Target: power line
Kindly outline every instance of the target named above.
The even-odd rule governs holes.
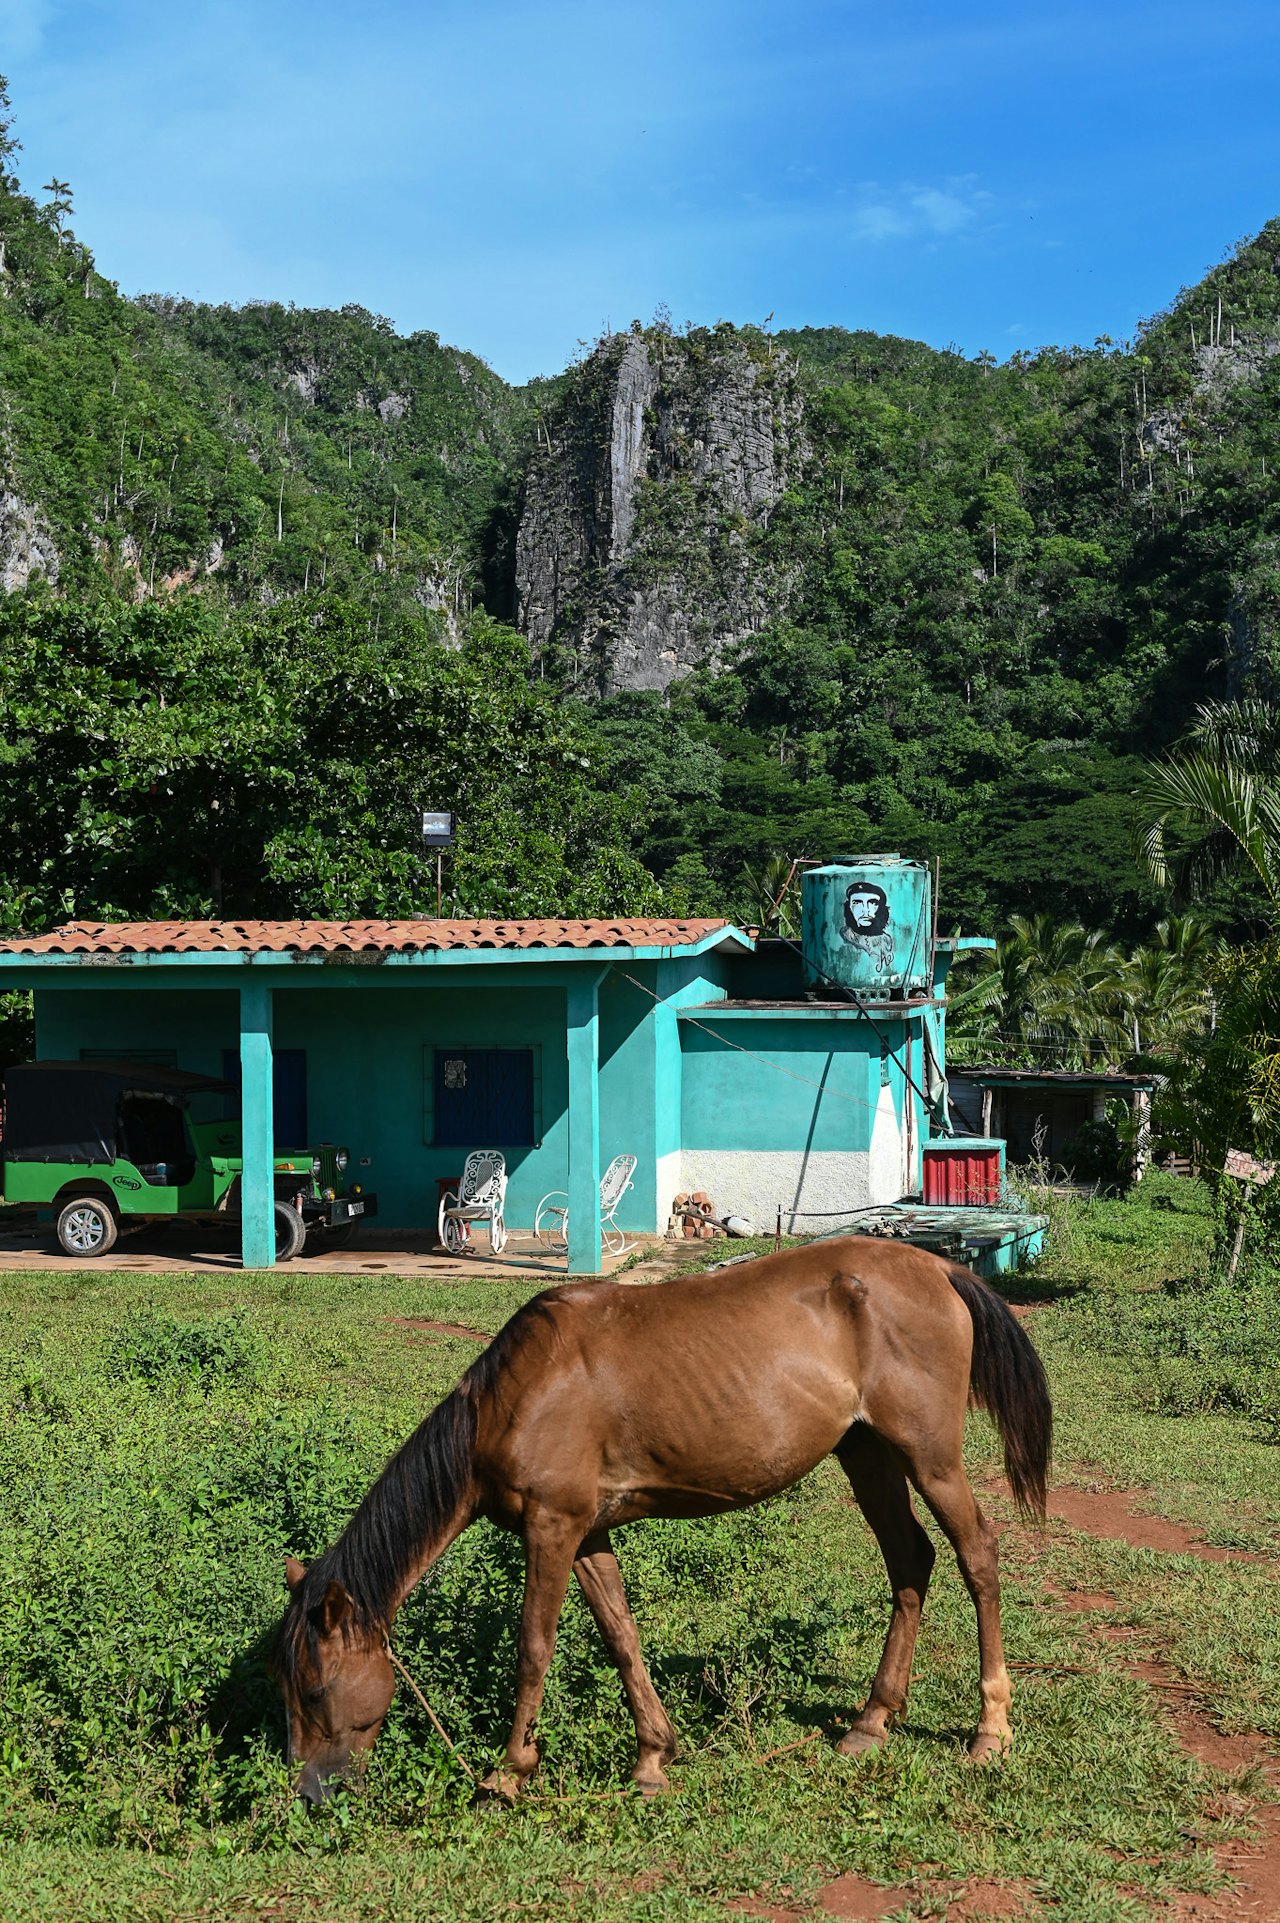
[[[835,988],[871,1026],[881,1043],[883,1051],[895,1062],[906,1082],[920,1098],[927,1113],[933,1113],[935,1105],[918,1085],[865,1004],[847,984],[830,975],[790,937],[781,937],[788,947],[829,986]],[[919,934],[919,918],[911,952],[914,956]],[[945,1064],[941,1070],[945,1082]],[[922,1038],[925,1033],[922,1022]]]
[[[684,1011],[679,1011],[681,1020],[707,1034],[723,1046],[743,1054],[752,1060],[817,1091],[823,1095],[864,1109],[871,1113],[877,1112],[877,1105],[817,1082],[792,1070],[729,1039]],[[615,963],[615,972],[651,998],[656,1004],[665,1005],[664,998]]]

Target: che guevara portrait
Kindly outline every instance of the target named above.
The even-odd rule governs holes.
[[[876,974],[882,974],[890,971],[894,953],[894,938],[889,926],[889,906],[885,891],[875,883],[854,881],[846,890],[840,935],[843,942],[859,950],[867,956]]]

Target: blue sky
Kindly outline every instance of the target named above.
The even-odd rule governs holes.
[[[331,306],[353,301],[480,353],[513,381],[563,367],[583,340],[666,306],[675,322],[727,319],[874,328],[1005,357],[1017,347],[1124,336],[1280,208],[1275,129],[1280,36],[1277,0],[1028,1],[700,0],[366,0],[358,7],[308,0],[0,0],[0,69],[9,75],[28,190],[57,174],[73,183],[76,230],[122,289]]]

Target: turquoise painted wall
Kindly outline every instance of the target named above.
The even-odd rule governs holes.
[[[564,991],[556,988],[516,988],[512,981],[489,988],[383,988],[367,997],[353,1015],[350,993],[310,989],[276,993],[276,1046],[307,1048],[309,1117],[320,1138],[348,1140],[354,1153],[371,1157],[364,1179],[379,1195],[380,1221],[389,1227],[425,1227],[435,1218],[438,1179],[460,1175],[466,1151],[429,1143],[426,1096],[435,1048],[533,1046],[536,1054],[535,1088],[540,1081],[541,1145],[532,1147],[494,1141],[471,1145],[503,1149],[509,1177],[506,1218],[514,1226],[531,1225],[538,1198],[549,1189],[564,1187],[568,1171],[568,1090]]]
[[[611,969],[600,985],[601,1052],[600,1061],[602,1172],[616,1153],[636,1154],[635,1187],[617,1216],[623,1226],[651,1231],[665,1226],[678,1177],[664,1166],[664,1158],[679,1154],[682,1142],[681,1087],[682,1053],[675,1007],[722,998],[728,965],[717,957],[684,957]]]
[[[727,1150],[868,1150],[880,1084],[880,1044],[866,1022],[836,1021],[816,1016],[808,1020],[721,1020],[717,1033],[740,1046],[732,1049],[686,1021],[679,1024],[682,1049],[682,1134],[686,1147]],[[714,1014],[707,1014],[707,1025],[716,1027]],[[901,1113],[901,1088],[895,1091]]]
[[[180,1068],[222,1077],[224,1047],[239,1051],[239,986],[222,990],[196,990],[186,987],[121,991],[98,989],[89,984],[76,984],[68,989],[37,989],[34,998],[38,1059],[78,1060],[81,1048],[110,1049],[126,1061],[143,1050],[174,1049]]]
[[[655,1122],[652,1095],[657,1007],[649,995],[612,970],[598,985],[599,1033],[599,1080],[601,1123],[600,1163],[602,1176],[615,1155],[629,1153],[637,1157],[633,1188],[624,1199],[617,1218],[621,1226],[652,1229],[656,1221],[655,1180]],[[628,973],[652,986],[654,970],[652,964],[628,966]]]

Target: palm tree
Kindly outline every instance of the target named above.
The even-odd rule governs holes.
[[[793,863],[783,854],[775,853],[768,856],[757,869],[744,862],[739,877],[739,885],[747,910],[745,919],[768,934],[797,938],[800,931],[800,896],[798,887],[793,886],[795,871]]]
[[[1033,1055],[1046,1065],[1079,1066],[1129,1053],[1118,1012],[1120,988],[1126,965],[1123,954],[1105,934],[1045,915],[1011,917],[1010,933],[998,942],[995,953],[987,957],[983,975],[973,987],[951,998],[951,1008],[965,1011],[960,1021],[970,1037],[1004,1055]]]
[[[1140,853],[1154,879],[1182,899],[1201,892],[1227,871],[1244,865],[1261,886],[1273,916],[1280,913],[1280,713],[1270,704],[1254,699],[1202,705],[1183,744],[1150,768],[1138,795],[1149,811],[1149,824],[1140,839]],[[1170,833],[1179,845],[1176,852],[1170,849]]]
[[[1206,1036],[1188,1041],[1168,1095],[1173,1122],[1205,1161],[1219,1164],[1227,1147],[1249,1145],[1273,1153],[1280,1145],[1280,905],[1280,713],[1271,703],[1251,699],[1202,705],[1185,742],[1151,769],[1140,793],[1150,809],[1150,823],[1141,841],[1141,852],[1153,877],[1183,896],[1243,866],[1265,896],[1270,932],[1265,940],[1221,952],[1210,961],[1207,986],[1215,996],[1215,1017]],[[1182,844],[1175,855],[1168,846],[1169,831]]]
[[[1192,915],[1171,915],[1159,923],[1151,941],[1133,949],[1116,984],[1116,1018],[1127,1031],[1128,1050],[1133,1055],[1169,1053],[1187,1037],[1207,1027],[1215,1004],[1209,975],[1221,948],[1220,941],[1208,923]]]

